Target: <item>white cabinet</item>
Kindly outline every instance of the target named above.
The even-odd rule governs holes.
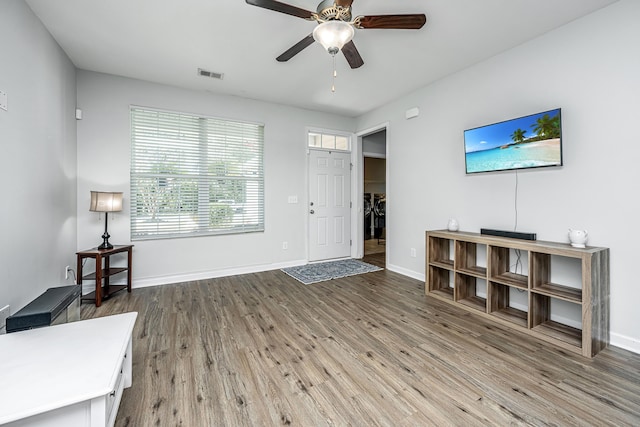
[[[81,426],[102,427],[114,425],[123,390],[132,384],[132,334],[137,312],[123,314],[35,329],[0,336],[0,364],[4,386],[0,388],[0,425],[14,426]]]

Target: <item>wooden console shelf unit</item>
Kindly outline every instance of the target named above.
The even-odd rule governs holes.
[[[607,346],[609,341],[609,249],[598,247],[574,248],[570,244],[541,241],[530,241],[464,232],[452,232],[444,230],[426,231],[426,274],[425,293],[524,332],[565,349],[591,358]],[[575,305],[581,314],[581,328],[564,324],[555,319],[551,303]],[[552,265],[577,264],[580,271],[574,279],[580,286],[570,283],[552,283]],[[528,273],[514,270],[516,250],[527,267]],[[526,303],[512,305],[510,296],[513,292],[525,295]],[[478,252],[486,253],[486,260],[479,262]],[[563,274],[572,274],[572,270],[564,268]]]

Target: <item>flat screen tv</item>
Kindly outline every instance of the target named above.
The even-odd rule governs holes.
[[[544,167],[562,166],[561,108],[546,111],[464,131],[465,156],[466,174]]]

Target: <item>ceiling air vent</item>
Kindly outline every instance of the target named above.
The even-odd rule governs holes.
[[[222,80],[224,75],[223,73],[218,73],[198,68],[198,75],[211,78]]]

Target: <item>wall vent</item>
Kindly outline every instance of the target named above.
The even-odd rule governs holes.
[[[224,74],[222,73],[218,73],[202,69],[203,68],[198,68],[198,75],[205,77],[207,77],[222,80],[224,76]]]

